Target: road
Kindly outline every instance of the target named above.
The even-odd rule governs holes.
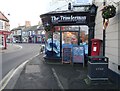
[[[40,44],[18,44],[23,47],[22,48],[22,49],[7,53],[3,53],[2,56],[2,78],[12,69],[16,67],[25,61],[33,57],[39,53]]]

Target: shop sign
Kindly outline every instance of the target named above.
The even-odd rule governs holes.
[[[74,25],[75,24],[86,24],[87,18],[86,16],[82,16],[76,15],[72,16],[74,15],[65,16],[67,15],[61,15],[59,16],[51,16],[51,22],[54,24],[62,24],[66,23],[69,24],[69,23]]]
[[[8,35],[12,32],[6,31],[2,31],[2,34],[4,35]]]

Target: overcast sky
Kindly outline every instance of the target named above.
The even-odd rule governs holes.
[[[0,3],[0,11],[3,12],[10,21],[11,28],[17,27],[19,25],[17,24],[23,25],[25,24],[25,20],[31,21],[31,25],[36,25],[40,20],[40,19],[39,15],[44,13],[48,11],[46,11],[48,5],[49,5],[50,0],[1,0]],[[7,15],[10,14],[10,16]]]
[[[3,12],[7,18],[10,20],[10,29],[15,28],[15,27],[18,27],[18,24],[20,24],[20,25],[25,25],[25,21],[31,21],[31,25],[35,25],[38,24],[39,21],[40,21],[40,17],[39,17],[41,14],[43,14],[49,11],[48,11],[50,7],[54,6],[53,8],[55,8],[56,7],[57,8],[57,6],[59,7],[62,4],[60,3],[61,1],[64,1],[63,4],[66,4],[64,3],[66,1],[66,2],[69,2],[69,1],[76,1],[77,3],[80,2],[80,1],[83,2],[84,1],[84,2],[87,2],[92,0],[2,0],[0,1],[0,11]],[[51,8],[51,10],[55,10]],[[58,3],[56,4],[56,2]],[[56,4],[56,6],[54,6]],[[59,6],[58,4],[60,4]],[[9,13],[10,15],[8,15]],[[59,2],[58,1],[59,1]]]

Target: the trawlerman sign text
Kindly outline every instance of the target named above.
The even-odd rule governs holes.
[[[77,22],[81,21],[79,22],[85,22],[86,20],[86,16],[75,16],[71,15],[69,16],[51,16],[51,21],[54,22],[72,22],[77,21],[75,22],[79,21]]]

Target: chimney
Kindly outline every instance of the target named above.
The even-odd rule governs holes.
[[[20,25],[20,23],[18,23],[18,28]]]
[[[30,27],[31,26],[31,22],[29,21],[25,21],[25,27]]]

